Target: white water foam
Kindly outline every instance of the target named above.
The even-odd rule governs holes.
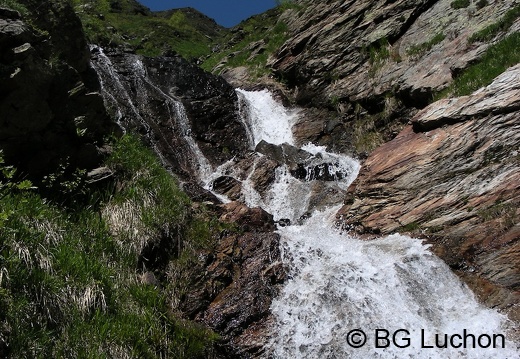
[[[243,110],[243,120],[253,149],[262,139],[269,143],[279,145],[285,143],[294,145],[294,140],[291,128],[298,116],[298,111],[286,109],[275,101],[272,95],[268,90],[256,91],[247,91],[240,89],[236,89],[238,95],[242,97],[246,104],[246,109]]]
[[[271,309],[276,321],[271,342],[267,350],[273,358],[509,358],[519,358],[514,342],[505,340],[506,349],[480,348],[435,348],[435,334],[463,334],[464,330],[477,337],[481,335],[506,335],[507,319],[495,311],[485,308],[478,303],[471,292],[451,271],[444,262],[435,256],[418,240],[400,235],[392,235],[378,240],[364,241],[341,234],[330,225],[338,208],[316,214],[303,226],[291,226],[278,230],[282,237],[285,263],[290,267],[289,278],[279,296],[273,300]],[[360,348],[353,348],[348,343],[349,332],[360,328],[367,336],[367,342]],[[403,329],[409,332],[399,332],[395,344],[380,340],[376,348],[376,331],[385,329],[392,334]],[[385,332],[379,331],[379,338],[385,337]],[[349,338],[357,342],[360,337]],[[440,344],[445,341],[441,335]]]
[[[497,348],[472,348],[471,338],[467,348],[436,348],[436,333],[440,339],[439,344],[444,344],[444,334],[484,336],[482,344],[486,345],[486,336],[506,335],[509,323],[504,316],[479,304],[470,290],[456,277],[445,263],[430,252],[420,240],[400,235],[392,235],[376,240],[366,241],[342,234],[332,226],[339,206],[320,212],[314,212],[311,218],[302,224],[278,229],[282,239],[283,258],[290,271],[289,277],[280,294],[273,302],[271,307],[276,323],[272,330],[273,336],[266,350],[266,357],[287,358],[520,358],[515,342],[504,338],[505,349]],[[316,156],[307,165],[307,177],[304,182],[291,176],[286,166],[277,167],[275,181],[264,199],[249,186],[249,179],[242,182],[248,206],[260,206],[274,215],[275,219],[286,218],[295,219],[308,210],[311,169],[318,164],[327,164],[330,173],[347,173],[346,177],[337,179],[337,185],[346,190],[358,174],[360,164],[346,156],[329,153],[322,147],[309,144],[301,148]],[[294,143],[290,129],[295,119],[266,93],[239,91],[247,102],[249,112],[244,120],[247,124],[255,145],[262,140],[275,144]],[[348,335],[355,329],[364,330],[367,338],[366,344],[357,349],[348,344]],[[394,342],[376,341],[376,333],[381,338],[385,338],[385,330],[392,334],[399,330]],[[352,341],[357,342],[361,337],[354,337]],[[500,336],[496,345],[501,346]]]

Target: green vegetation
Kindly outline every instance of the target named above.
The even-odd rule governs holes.
[[[417,222],[411,222],[405,225],[404,225],[397,230],[401,233],[412,232],[414,232],[419,231],[421,227],[420,226]]]
[[[453,9],[457,9],[466,8],[470,5],[470,0],[453,0],[450,5]]]
[[[491,41],[495,36],[501,32],[506,32],[513,24],[520,15],[520,5],[517,5],[509,10],[497,22],[490,25],[472,35],[469,39],[469,43]]]
[[[0,0],[0,6],[6,7],[17,11],[24,15],[28,14],[28,11],[26,7],[22,4],[21,4],[16,0]]]
[[[450,96],[458,96],[467,95],[480,88],[489,85],[494,79],[508,68],[520,62],[520,52],[512,50],[520,48],[520,33],[514,33],[491,46],[490,46],[478,62],[468,67],[462,74],[457,77],[449,87],[435,96],[435,99],[438,99]]]
[[[376,74],[379,69],[381,69],[387,60],[392,58],[393,59],[398,60],[400,59],[395,59],[391,51],[391,47],[389,43],[387,38],[385,37],[372,44],[369,46],[365,46],[361,49],[361,53],[368,57],[370,66],[369,74],[372,78]]]
[[[225,50],[213,54],[205,60],[201,67],[208,71],[212,71],[217,65],[225,60],[225,66],[229,68],[233,68],[241,66],[245,66],[250,70],[250,74],[253,79],[258,78],[270,72],[266,65],[269,55],[275,52],[288,38],[288,30],[286,24],[277,20],[279,14],[281,10],[277,8],[270,14],[266,14],[250,18],[242,23],[235,31],[235,33],[243,34],[239,41],[235,41],[233,32],[221,40],[219,46]],[[229,42],[234,45],[228,46]]]
[[[497,203],[487,208],[479,210],[476,215],[484,222],[491,221],[499,221],[502,230],[506,231],[514,226],[518,222],[517,213],[518,204],[513,203],[509,202],[497,202]]]
[[[294,9],[299,10],[304,9],[304,6],[300,4],[295,3],[294,0],[276,0],[277,7],[281,9],[283,11],[289,9]]]
[[[420,56],[424,54],[430,50],[436,45],[440,43],[445,39],[445,35],[442,33],[438,33],[432,38],[428,41],[424,43],[418,45],[414,45],[407,49],[406,53],[410,56]]]
[[[137,53],[149,56],[157,56],[172,50],[189,59],[196,59],[209,55],[211,51],[211,46],[225,30],[207,19],[198,18],[192,21],[191,16],[197,15],[181,10],[153,14],[143,7],[139,7],[127,0],[96,0],[92,1],[80,0],[71,0],[81,20],[89,41],[103,46],[114,45],[126,45],[136,49]]]
[[[211,224],[191,216],[190,200],[180,190],[174,178],[165,171],[153,154],[132,137],[125,136],[115,144],[113,153],[107,162],[108,166],[116,171],[115,185],[91,190],[90,202],[65,208],[43,197],[27,182],[14,181],[14,169],[1,163],[0,210],[0,352],[3,357],[24,358],[104,358],[108,357],[171,358],[207,358],[217,336],[200,326],[175,316],[169,290],[143,282],[137,266],[138,257],[146,242],[174,227],[186,249],[179,259],[170,259],[178,271],[188,278],[193,277],[183,258],[194,258],[193,250],[211,247],[214,233]]]

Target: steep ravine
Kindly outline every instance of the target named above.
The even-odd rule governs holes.
[[[371,237],[397,232],[407,232],[433,243],[435,252],[451,266],[487,305],[507,311],[512,319],[519,320],[519,301],[518,282],[520,267],[518,247],[519,232],[518,191],[518,69],[514,65],[519,61],[516,50],[520,25],[519,1],[488,1],[458,2],[446,0],[431,1],[315,1],[297,0],[277,20],[286,24],[288,39],[267,61],[273,75],[264,84],[273,87],[273,78],[278,80],[287,99],[303,107],[302,115],[295,128],[296,143],[301,144],[311,141],[342,152],[356,153],[362,158],[367,157],[359,178],[350,189],[338,217],[348,229]],[[224,63],[218,67],[230,81],[250,86],[237,69],[226,69]],[[468,95],[501,74],[505,73],[488,87],[473,95]],[[443,96],[455,99],[434,102]]]
[[[350,278],[379,283],[379,289],[398,278],[396,287],[414,283],[415,272],[427,273],[424,293],[412,295],[413,321],[424,314],[431,328],[448,329],[460,313],[444,322],[445,312],[436,308],[422,311],[432,284],[442,283],[434,274],[441,270],[453,292],[435,292],[440,301],[448,296],[448,307],[460,298],[480,320],[473,329],[500,330],[503,318],[477,304],[468,290],[460,289],[455,277],[418,242],[399,235],[366,243],[338,233],[319,215],[308,221],[311,212],[344,202],[335,219],[343,230],[370,239],[402,231],[433,244],[433,251],[459,275],[488,307],[497,308],[519,323],[520,232],[519,219],[519,66],[508,69],[490,85],[470,95],[433,102],[433,96],[446,87],[493,44],[518,31],[518,19],[486,41],[469,42],[469,37],[499,19],[518,2],[487,1],[483,7],[454,8],[449,1],[301,1],[280,16],[292,36],[268,62],[274,76],[269,81],[286,103],[293,101],[303,109],[290,115],[294,138],[264,139],[251,133],[254,125],[244,120],[256,100],[263,108],[276,106],[269,94],[237,91],[221,77],[213,76],[175,54],[153,58],[137,55],[125,47],[102,48],[92,44],[89,52],[76,17],[70,14],[68,26],[53,28],[51,36],[34,33],[15,11],[0,9],[1,74],[8,86],[1,88],[0,144],[10,161],[26,171],[39,174],[60,164],[64,153],[71,154],[72,167],[91,168],[97,166],[104,155],[104,136],[116,129],[107,112],[124,131],[139,133],[161,158],[163,164],[180,179],[185,191],[195,200],[194,209],[206,206],[231,228],[222,231],[214,252],[201,252],[187,288],[177,307],[186,318],[203,322],[221,335],[222,357],[256,357],[273,352],[280,357],[303,355],[318,356],[351,353],[344,348],[343,332],[332,326],[331,336],[313,336],[296,318],[306,317],[313,324],[314,304],[293,294],[283,283],[296,283],[296,293],[316,294],[334,307],[348,307],[347,312],[337,311],[339,321],[358,313],[356,305],[346,306],[338,297],[354,299],[362,291],[353,286],[352,293],[329,291],[326,286],[341,287]],[[321,144],[337,152],[354,153],[364,158],[359,178],[349,188],[339,183],[355,171],[342,169],[341,155],[331,154]],[[323,271],[305,266],[313,261],[332,263],[335,276],[321,276]],[[397,275],[380,279],[377,264],[384,256]],[[385,316],[375,301],[359,302],[363,310]],[[279,191],[301,183],[307,187],[293,189],[287,198],[279,195]],[[279,113],[278,109],[267,116],[276,130]],[[71,12],[70,7],[50,9],[43,9],[59,17],[60,11]],[[322,240],[324,236],[350,244],[350,248]],[[292,235],[307,238],[311,243],[288,242]],[[318,291],[287,279],[318,284]],[[360,256],[375,251],[369,265]],[[79,36],[59,37],[71,30],[79,30]],[[291,225],[276,233],[275,220],[281,225]],[[292,312],[287,305],[313,312]],[[291,335],[303,328],[304,335],[294,339]],[[234,201],[220,205],[223,194]],[[69,44],[52,56],[58,44]],[[338,247],[356,258],[337,253]],[[346,267],[354,273],[341,276]],[[349,324],[370,325],[361,320]],[[303,274],[294,264],[302,264]]]

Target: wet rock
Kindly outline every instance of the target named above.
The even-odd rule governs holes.
[[[291,223],[290,219],[284,218],[277,220],[278,225],[282,227],[290,226],[291,224]]]
[[[255,151],[264,155],[275,161],[276,161],[282,164],[286,164],[291,167],[295,166],[299,163],[309,159],[313,156],[311,154],[305,151],[289,144],[285,143],[281,145],[276,145],[268,143],[263,140],[256,145]]]
[[[224,195],[231,200],[234,201],[239,199],[241,194],[241,183],[233,177],[227,176],[221,176],[212,182],[212,189],[216,192]]]
[[[296,169],[290,171],[292,176],[301,180],[310,181],[318,180],[321,181],[335,181],[343,179],[346,175],[338,169],[336,165],[332,163],[322,163],[314,165],[307,165],[301,163],[297,165]]]
[[[365,162],[358,178],[348,190],[350,199],[339,214],[346,226],[362,232],[387,234],[397,231],[404,231],[426,238],[433,246],[434,251],[453,268],[463,273],[463,277],[485,303],[493,307],[514,310],[520,300],[518,291],[520,275],[519,259],[520,177],[519,166],[520,132],[518,126],[518,85],[520,78],[520,65],[516,65],[501,75],[490,85],[468,96],[436,102],[417,114],[412,125],[403,130],[397,137],[374,151]],[[487,290],[478,287],[484,280]]]
[[[222,336],[222,341],[228,355],[232,353],[241,358],[257,357],[266,343],[269,335],[270,304],[286,277],[286,270],[281,261],[279,246],[279,237],[276,233],[264,232],[226,236],[220,240],[214,254],[201,271],[202,275],[190,289],[183,304],[184,312],[189,313],[190,317],[207,324]]]
[[[249,179],[253,187],[258,193],[262,194],[266,193],[275,180],[275,170],[279,167],[279,163],[268,158],[264,156],[259,159],[256,163],[253,173],[250,175]]]
[[[126,52],[121,49],[109,49],[105,51],[94,47],[92,51],[94,65],[104,84],[103,92],[106,101],[113,114],[120,117],[123,127],[137,129],[160,152],[163,158],[175,173],[185,180],[189,180],[200,168],[199,160],[194,153],[190,137],[194,139],[199,149],[213,167],[219,165],[233,157],[245,153],[248,147],[245,130],[238,117],[237,106],[237,96],[232,87],[223,79],[208,73],[178,56],[149,58]]]
[[[273,216],[261,208],[260,207],[250,208],[243,204],[237,201],[221,205],[224,212],[220,218],[221,221],[229,223],[235,223],[245,230],[250,231],[273,231],[275,228]]]

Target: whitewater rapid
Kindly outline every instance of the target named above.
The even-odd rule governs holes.
[[[517,345],[508,338],[509,323],[506,317],[479,304],[470,290],[456,277],[445,263],[430,252],[420,240],[396,234],[378,240],[366,241],[342,234],[333,224],[341,202],[335,206],[315,212],[302,224],[279,228],[285,265],[289,268],[289,277],[278,297],[273,300],[271,308],[275,321],[271,339],[266,350],[266,357],[289,358],[520,358]],[[275,144],[295,143],[291,129],[299,115],[298,111],[286,109],[275,101],[267,90],[252,92],[237,90],[246,102],[242,117],[249,131],[252,148],[262,140]],[[249,206],[260,206],[274,215],[275,219],[288,218],[294,223],[302,213],[307,213],[311,181],[299,180],[291,176],[285,165],[276,169],[276,179],[266,200],[251,194],[244,197]],[[360,167],[358,162],[347,156],[327,152],[323,147],[308,144],[302,148],[316,156],[316,160],[334,166],[347,175],[336,182],[341,188],[347,189],[357,175]],[[244,192],[253,192],[244,180]]]

